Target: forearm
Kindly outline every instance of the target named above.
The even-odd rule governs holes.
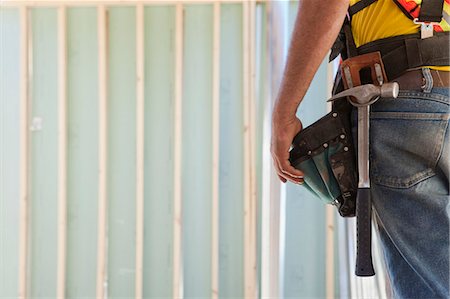
[[[289,118],[294,117],[298,107],[304,96],[318,68],[331,47],[337,36],[344,20],[347,9],[349,4],[349,0],[335,0],[331,1],[315,0],[299,0],[299,9],[295,24],[287,59],[286,65],[281,84],[276,101],[274,109],[274,117]]]

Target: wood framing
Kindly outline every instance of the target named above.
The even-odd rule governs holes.
[[[183,298],[183,278],[182,239],[182,186],[181,182],[182,178],[182,111],[183,77],[183,3],[176,3],[175,30],[175,92],[174,115],[174,120],[175,124],[174,129],[174,204],[173,226],[174,228],[173,269],[173,298]]]
[[[27,284],[28,248],[29,204],[29,182],[28,178],[29,172],[29,136],[28,131],[29,127],[29,123],[28,119],[29,115],[29,63],[29,21],[28,8],[25,6],[20,8],[20,97],[20,114],[19,118],[20,126],[20,179],[19,202],[19,267],[18,271],[19,275],[19,288],[18,292],[19,298],[27,298]]]
[[[212,223],[211,266],[211,289],[212,291],[211,298],[217,299],[219,295],[219,168],[220,158],[219,154],[220,136],[220,41],[221,5],[219,2],[215,2],[213,8],[213,91],[212,114],[212,204],[211,219]]]
[[[144,50],[144,7],[142,4],[138,4],[136,8],[136,80],[136,88],[137,92],[136,107],[136,194],[136,271],[135,294],[135,298],[139,299],[143,298],[143,267],[144,245],[144,159],[144,139],[145,115],[144,80],[145,71]]]
[[[254,58],[255,44],[254,38],[255,6],[255,1],[247,1],[243,3],[243,76],[244,80],[243,89],[243,103],[244,161],[244,294],[245,298],[257,298],[257,293],[256,252],[257,248],[256,239],[256,191],[255,154],[254,147],[256,130],[254,122],[255,106],[254,90],[255,72]]]
[[[99,139],[98,156],[99,154],[98,176],[99,183],[98,190],[98,233],[97,256],[97,281],[96,298],[105,298],[105,293],[107,269],[107,238],[106,234],[107,232],[107,59],[108,55],[107,46],[107,13],[104,5],[97,6],[98,54],[98,60],[99,108]]]
[[[57,298],[65,299],[66,277],[67,243],[67,38],[66,34],[67,30],[66,10],[65,6],[58,7],[58,217],[57,270]]]
[[[150,5],[164,5],[187,4],[209,4],[217,2],[222,3],[244,3],[248,0],[59,0],[4,0],[0,1],[0,6],[18,6],[22,5],[31,6],[58,6],[62,5],[73,6],[95,6],[99,5],[114,6],[135,6],[139,4]],[[261,3],[271,1],[269,0],[249,0],[248,1]]]

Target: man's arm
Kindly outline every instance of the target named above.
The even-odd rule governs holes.
[[[290,45],[286,64],[280,88],[274,107],[272,118],[272,131],[271,150],[276,171],[283,182],[289,180],[295,183],[303,183],[303,173],[290,165],[289,160],[289,151],[293,138],[302,128],[302,124],[296,116],[296,111],[306,92],[318,68],[331,47],[337,36],[343,23],[349,4],[349,0],[335,0],[331,1],[317,0],[300,0],[297,16]]]

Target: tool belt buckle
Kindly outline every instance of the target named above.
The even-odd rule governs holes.
[[[372,83],[379,86],[388,81],[385,70],[382,60],[380,52],[374,52],[365,54],[346,59],[341,64],[341,72],[345,89],[347,89],[365,84]],[[368,75],[369,71],[372,82],[362,82],[361,75]]]
[[[420,21],[418,20],[420,19],[416,18],[412,21],[416,24],[421,25],[421,39],[425,39],[433,36],[434,34],[434,25],[438,25],[440,23],[434,22],[428,22]]]

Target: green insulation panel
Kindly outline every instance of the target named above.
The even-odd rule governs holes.
[[[219,296],[223,298],[242,298],[244,294],[244,222],[244,200],[244,185],[243,134],[244,130],[243,117],[243,102],[248,99],[243,99],[243,24],[242,5],[238,4],[222,5],[221,16],[221,28],[220,91],[220,166],[219,182],[220,194],[219,214],[221,224],[219,230],[220,239],[219,243]]]
[[[108,50],[108,117],[108,130],[107,137],[108,146],[107,159],[108,175],[107,179],[108,211],[108,297],[116,298],[135,297],[136,240],[136,123],[136,37],[135,28],[136,16],[134,8],[123,7],[108,9]]]
[[[48,8],[36,8],[31,11],[31,36],[32,50],[30,54],[33,75],[30,84],[30,184],[30,228],[32,232],[29,236],[30,242],[29,246],[30,282],[29,296],[33,298],[41,297],[56,297],[57,243],[57,229],[58,225],[57,212],[58,205],[57,201],[58,183],[58,132],[58,83],[57,46],[57,10]]]
[[[184,27],[183,38],[184,42],[183,89],[182,150],[182,186],[183,208],[183,258],[184,284],[184,296],[188,298],[211,297],[211,252],[212,232],[211,228],[212,190],[212,82],[213,13],[212,5],[187,5],[184,11]]]
[[[18,298],[19,232],[19,167],[20,159],[19,155],[20,143],[19,139],[20,133],[19,113],[20,109],[20,25],[19,10],[14,8],[0,8],[0,298],[8,297],[13,298]]]
[[[67,155],[68,163],[67,246],[67,296],[72,297],[94,297],[96,293],[97,248],[98,188],[98,180],[99,160],[98,153],[99,133],[98,126],[99,122],[98,75],[98,57],[97,12],[95,8],[77,8],[68,8],[67,19],[68,109],[68,151]]]
[[[256,106],[256,170],[257,192],[257,216],[262,215],[263,174],[263,160],[267,150],[264,146],[263,141],[266,122],[265,119],[265,113],[268,103],[266,99],[269,90],[265,80],[268,74],[267,57],[268,57],[267,44],[267,13],[265,4],[256,5],[256,15],[255,13],[256,23],[260,25],[255,27],[255,38],[256,54],[255,58],[256,74],[255,88]],[[262,261],[261,257],[262,231],[262,217],[257,217],[257,276],[259,281],[261,278],[261,267]],[[261,294],[262,287],[260,283],[258,289],[258,293]]]
[[[172,297],[173,248],[173,233],[174,159],[174,127],[175,45],[175,6],[164,6],[152,7],[148,6],[145,10],[145,99],[145,159],[144,164],[145,170],[145,192],[144,215],[145,226],[144,235],[144,286],[144,297],[153,298],[165,298]]]

